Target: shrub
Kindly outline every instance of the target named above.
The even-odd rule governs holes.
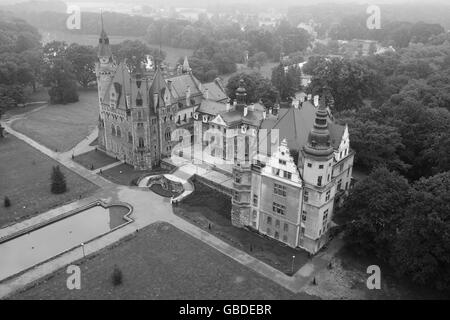
[[[123,275],[121,270],[116,266],[115,266],[113,271],[112,278],[113,285],[116,286],[121,285],[123,281]]]
[[[58,165],[53,167],[51,178],[51,192],[55,194],[60,194],[65,193],[67,189],[65,176],[64,175],[61,171],[59,166]]]
[[[10,199],[6,196],[4,198],[4,207],[10,207],[11,205]]]

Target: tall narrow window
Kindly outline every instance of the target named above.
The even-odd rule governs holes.
[[[321,186],[322,184],[322,176],[318,176],[317,183],[318,186]]]
[[[144,139],[141,137],[140,136],[138,144],[140,148],[143,148],[145,144],[144,143]]]

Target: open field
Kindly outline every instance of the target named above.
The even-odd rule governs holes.
[[[60,167],[66,178],[68,191],[60,195],[55,195],[50,192],[50,177],[53,166],[59,164],[30,146],[11,135],[6,138],[0,139],[0,227],[8,224],[48,210],[66,203],[88,196],[98,188],[96,186],[79,176],[73,173],[64,167]],[[11,207],[7,208],[3,207],[3,200],[6,195],[11,201]]]
[[[94,129],[97,124],[98,118],[98,99],[96,90],[79,91],[80,97],[80,102],[64,105],[51,105],[39,111],[30,114],[24,119],[19,119],[12,124],[13,129],[18,131],[32,138],[38,142],[52,149],[60,152],[69,150],[86,137]]]
[[[245,229],[234,227],[231,223],[231,200],[227,197],[199,183],[194,183],[195,187],[195,191],[190,195],[180,202],[179,206],[174,206],[174,213],[184,218],[194,224],[200,227],[233,246],[285,273],[291,275],[292,273],[292,257],[295,256],[294,263],[294,273],[308,261],[308,253],[303,250],[297,250],[284,245],[274,240]]]
[[[185,233],[166,223],[156,223],[138,232],[132,237],[128,238],[77,263],[81,268],[81,290],[68,290],[66,286],[67,274],[65,269],[60,270],[26,290],[12,296],[11,299],[313,299],[307,294],[294,294],[279,286],[270,280],[259,275]],[[116,286],[112,284],[111,275],[116,265],[123,273],[123,284]]]

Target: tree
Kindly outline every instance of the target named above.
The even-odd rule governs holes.
[[[366,107],[359,111],[346,111],[336,115],[338,121],[349,125],[349,132],[351,139],[351,144],[356,153],[355,158],[355,165],[369,171],[380,166],[385,166],[391,170],[396,170],[404,173],[408,166],[400,159],[399,154],[405,148],[403,144],[401,135],[396,127],[378,123],[375,119],[370,119],[365,111],[370,107]]]
[[[334,58],[320,63],[314,68],[312,80],[309,86],[308,91],[314,94],[320,93],[322,89],[326,87],[330,89],[331,93],[335,100],[335,106],[337,111],[348,109],[359,109],[363,104],[363,99],[378,96],[383,82],[379,74],[359,61],[347,59]]]
[[[44,73],[44,84],[51,87],[48,92],[50,97],[50,102],[54,104],[64,104],[76,102],[79,100],[75,78],[71,64],[63,58],[61,59],[57,59],[50,64],[46,65]]]
[[[74,43],[67,48],[67,58],[70,62],[73,67],[73,71],[77,80],[79,84],[85,88],[87,88],[90,83],[96,80],[95,69],[95,63],[97,56],[94,48],[90,46],[80,45]]]
[[[414,184],[412,196],[403,219],[399,228],[398,238],[395,244],[391,262],[398,272],[411,278],[414,282],[424,285],[431,285],[441,290],[450,290],[450,175],[450,171],[433,176],[427,179],[423,178]]]
[[[11,204],[10,200],[6,195],[4,198],[4,207],[6,207],[6,208],[11,206]]]
[[[51,192],[55,194],[60,194],[65,193],[67,189],[65,176],[64,175],[61,171],[59,165],[55,166],[54,165],[52,169],[51,180]]]
[[[280,63],[279,65],[272,70],[272,74],[271,81],[274,87],[278,90],[281,101],[289,101],[294,97],[296,92],[299,87],[300,80],[300,76],[299,69],[295,67],[289,67],[286,72],[284,65]]]
[[[112,281],[114,286],[117,286],[122,284],[123,280],[123,275],[121,270],[116,266],[115,265],[112,275]]]
[[[273,107],[273,106],[277,100],[278,94],[276,88],[272,85],[270,81],[257,72],[254,72],[250,74],[243,73],[237,74],[233,76],[229,79],[226,87],[227,95],[232,99],[236,99],[235,93],[240,84],[241,78],[244,82],[244,84],[247,94],[247,103],[251,103],[262,102],[263,105],[267,107]]]
[[[140,69],[143,63],[147,62],[147,56],[151,56],[156,64],[157,65],[161,63],[165,59],[166,55],[164,51],[154,48],[150,48],[145,44],[138,40],[126,40],[117,45],[113,45],[112,49],[114,56],[116,56],[119,61],[126,61],[127,66],[132,73]]]
[[[354,249],[357,252],[363,254],[373,254],[385,261],[388,261],[394,246],[398,227],[404,215],[404,211],[410,200],[410,187],[406,179],[401,176],[397,173],[384,168],[378,168],[371,173],[367,178],[357,183],[350,193],[343,206],[337,211],[337,215],[346,222],[344,239],[347,245]]]
[[[268,60],[267,54],[264,52],[257,52],[259,53],[255,53],[252,57],[249,58],[247,65],[251,68],[256,68],[259,70]]]

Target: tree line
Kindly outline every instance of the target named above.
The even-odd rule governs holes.
[[[450,214],[449,199],[450,159],[450,33],[442,33],[430,38],[426,44],[411,43],[405,48],[392,52],[351,59],[342,57],[312,56],[304,67],[305,72],[312,75],[312,81],[307,91],[316,94],[321,94],[324,87],[331,91],[335,101],[334,115],[337,121],[349,126],[351,146],[356,152],[354,166],[372,173],[365,179],[357,183],[337,215],[343,218],[346,243],[357,252],[375,256],[395,269],[399,276],[404,276],[416,283],[443,290],[450,290]]]

